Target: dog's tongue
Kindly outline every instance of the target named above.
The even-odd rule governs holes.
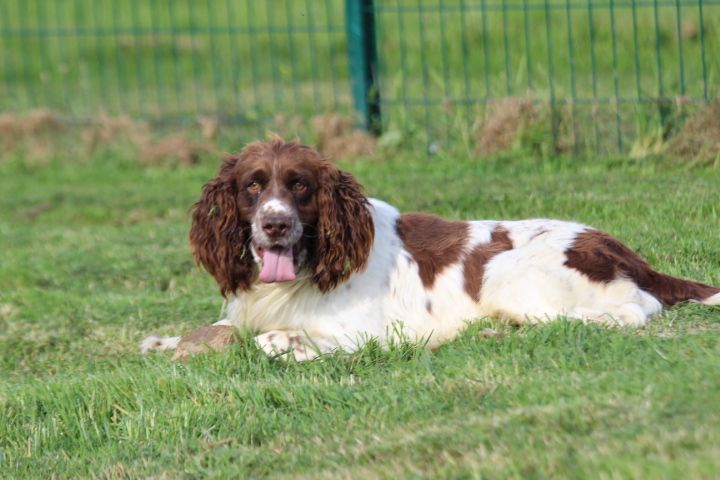
[[[259,277],[262,282],[269,283],[295,280],[296,276],[294,271],[292,247],[285,249],[265,249],[262,254],[263,266]]]

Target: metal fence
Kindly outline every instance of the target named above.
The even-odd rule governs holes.
[[[638,136],[669,133],[693,106],[717,95],[720,72],[720,3],[716,0],[605,0],[504,0],[410,1],[377,2],[373,10],[378,31],[380,102],[386,129],[399,118],[404,129],[420,122],[429,138],[445,138],[464,126],[486,119],[498,99],[510,97],[532,99],[546,118],[555,145],[569,145],[603,151],[626,150]],[[507,101],[499,105],[508,109]]]
[[[347,114],[357,109],[369,129],[422,136],[429,144],[469,136],[506,97],[531,101],[539,115],[546,115],[550,135],[568,144],[597,151],[625,150],[641,135],[666,134],[689,109],[718,95],[720,80],[720,0],[354,0],[2,0],[0,10],[0,111],[18,112],[40,107],[59,111],[71,119],[91,119],[100,112],[145,118],[159,122],[191,121],[201,115],[213,115],[226,122],[248,126],[261,133],[280,116],[306,119],[325,112]]]
[[[190,121],[200,115],[214,115],[226,122],[244,125],[261,125],[280,114],[308,116],[321,111],[348,111],[347,61],[343,3],[334,0],[1,0],[0,8],[0,110],[17,111],[40,107],[57,110],[74,119],[91,119],[101,111],[109,115],[126,114],[159,122]]]

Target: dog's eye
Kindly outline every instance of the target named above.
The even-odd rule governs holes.
[[[261,191],[262,187],[262,185],[257,181],[251,181],[247,186],[247,190],[251,193],[257,193]]]
[[[303,192],[307,189],[307,186],[301,181],[297,181],[293,183],[291,187],[294,192],[302,193]]]

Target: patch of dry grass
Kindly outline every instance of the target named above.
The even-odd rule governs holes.
[[[38,109],[24,114],[0,113],[0,156],[17,151],[24,153],[26,163],[42,163],[54,156],[84,158],[100,149],[130,148],[141,165],[165,165],[184,166],[196,164],[204,155],[214,155],[223,150],[215,145],[222,143],[228,145],[223,149],[236,150],[253,138],[239,128],[223,125],[217,117],[200,115],[192,124],[175,127],[170,134],[167,129],[126,115],[112,116],[102,112],[85,124],[66,123],[61,114],[47,109]],[[474,132],[474,153],[480,156],[489,156],[513,150],[520,151],[531,157],[546,157],[558,154],[582,151],[598,142],[597,152],[603,150],[603,145],[613,143],[616,133],[613,128],[616,113],[578,110],[571,105],[552,106],[524,97],[509,97],[490,103]],[[720,100],[716,100],[693,114],[668,140],[659,132],[644,136],[631,130],[623,134],[629,146],[627,155],[632,158],[671,156],[674,162],[695,165],[720,165]],[[351,117],[333,113],[327,113],[307,119],[297,115],[277,114],[272,123],[272,130],[292,139],[300,132],[313,132],[302,139],[307,142],[312,138],[317,149],[327,158],[334,160],[349,160],[375,156],[379,147],[377,138],[357,128]],[[593,140],[587,125],[588,121],[596,125],[598,137]]]
[[[182,134],[173,134],[155,141],[149,141],[146,143],[139,145],[139,159],[142,164],[147,165],[154,165],[158,164],[187,166],[197,164],[203,154],[215,154],[216,150],[210,143],[195,141]]]
[[[48,109],[36,109],[21,115],[6,113],[0,114],[0,143],[3,151],[11,151],[22,146],[27,147],[28,154],[35,158],[50,155],[53,150],[53,140],[64,130],[60,115]]]
[[[720,165],[720,100],[715,100],[702,109],[688,120],[676,135],[669,141],[667,151],[678,162],[690,160],[703,165]]]
[[[184,166],[196,164],[202,155],[214,154],[218,151],[212,142],[217,139],[220,129],[220,124],[216,119],[208,117],[200,117],[192,127],[184,127],[177,133],[162,136],[162,131],[145,121],[134,119],[126,115],[114,116],[101,112],[89,122],[80,124],[64,122],[61,114],[50,110],[41,109],[22,114],[4,113],[0,115],[0,155],[19,151],[26,155],[26,160],[31,162],[44,161],[53,156],[70,156],[78,158],[87,158],[98,150],[119,147],[129,147],[135,152],[138,162],[144,165],[177,165]],[[200,136],[207,141],[194,140],[194,136]]]
[[[314,117],[312,123],[317,141],[316,146],[323,156],[334,160],[345,159],[352,159],[371,156],[375,153],[377,145],[377,139],[368,133],[356,129],[352,118],[336,114],[327,114]]]
[[[530,98],[506,98],[492,103],[488,108],[485,119],[478,128],[476,136],[476,153],[483,156],[490,155],[511,149],[518,139],[522,129],[539,120],[539,112]]]

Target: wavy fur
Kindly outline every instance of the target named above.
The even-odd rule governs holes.
[[[367,198],[364,194],[361,186],[351,174],[338,170],[328,163],[322,174],[321,187],[318,191],[318,204],[319,216],[317,228],[318,233],[316,263],[313,267],[312,279],[321,291],[326,292],[332,289],[355,273],[365,269],[373,243],[374,229]]]
[[[249,289],[256,269],[248,246],[250,226],[248,222],[243,220],[236,199],[238,193],[233,174],[241,158],[234,156],[228,156],[221,165],[218,176],[204,185],[201,197],[193,206],[192,225],[189,236],[194,257],[217,281],[223,296],[242,290]]]

